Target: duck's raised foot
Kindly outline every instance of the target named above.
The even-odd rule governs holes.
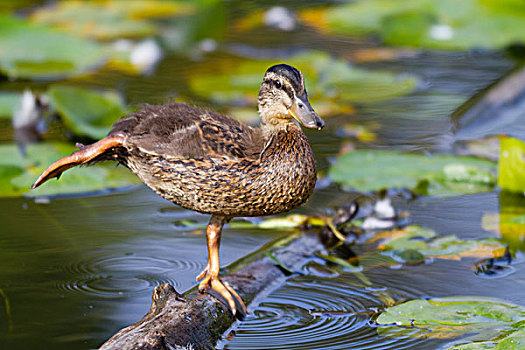
[[[244,319],[247,313],[246,306],[241,298],[234,289],[227,284],[223,282],[217,277],[209,273],[205,269],[198,277],[198,279],[203,278],[199,285],[199,291],[210,295],[220,301],[232,314],[232,315],[240,320]]]

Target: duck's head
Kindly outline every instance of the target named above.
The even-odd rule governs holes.
[[[271,127],[281,127],[293,123],[294,119],[307,128],[314,128],[319,130],[323,128],[324,122],[311,106],[305,89],[303,76],[300,71],[293,67],[285,64],[281,64],[270,67],[266,72],[259,92],[258,101],[258,108],[262,118],[263,125]]]

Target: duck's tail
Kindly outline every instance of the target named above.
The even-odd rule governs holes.
[[[65,157],[58,160],[49,166],[40,176],[30,188],[34,189],[53,177],[59,178],[63,172],[73,167],[80,165],[87,164],[95,160],[95,158],[99,157],[109,150],[123,146],[123,144],[125,137],[123,133],[114,133],[116,134],[111,134],[99,141],[93,144],[86,146],[80,145],[80,149]]]

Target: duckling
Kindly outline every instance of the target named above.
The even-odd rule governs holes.
[[[242,319],[247,311],[243,301],[234,289],[219,279],[219,250],[222,227],[234,217],[273,215],[294,209],[306,201],[312,193],[317,179],[315,158],[309,142],[297,122],[308,128],[323,129],[324,122],[310,105],[302,74],[294,67],[284,64],[271,66],[265,73],[258,96],[258,108],[261,118],[261,125],[257,128],[246,125],[232,118],[207,110],[180,103],[170,103],[163,105],[143,105],[139,111],[132,113],[116,122],[107,137],[89,146],[80,145],[80,149],[50,165],[31,187],[35,188],[54,177],[59,178],[64,171],[74,166],[108,160],[113,160],[127,167],[155,192],[168,200],[185,208],[212,215],[206,230],[208,257],[206,267],[197,277],[200,292],[220,297],[234,316]]]

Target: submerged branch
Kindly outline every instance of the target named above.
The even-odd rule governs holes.
[[[121,330],[102,345],[101,349],[105,350],[114,349],[170,349],[189,348],[197,350],[202,349],[213,349],[223,333],[233,324],[234,319],[228,311],[219,303],[204,295],[199,294],[195,288],[191,290],[183,296],[177,293],[171,285],[165,284],[154,289],[150,311],[138,322]],[[247,304],[253,303],[254,299],[268,292],[284,281],[287,271],[273,261],[276,259],[289,270],[296,271],[316,252],[325,248],[318,236],[313,234],[303,234],[290,236],[264,247],[257,253],[248,257],[232,268],[235,272],[221,278],[232,285]]]

